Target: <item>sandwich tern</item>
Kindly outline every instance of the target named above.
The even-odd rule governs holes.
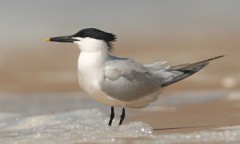
[[[77,44],[81,51],[78,60],[78,74],[79,84],[82,90],[89,94],[90,97],[99,102],[106,105],[111,106],[111,110],[110,119],[108,125],[111,126],[115,115],[114,112],[114,107],[122,107],[122,113],[120,117],[119,125],[121,125],[125,117],[125,107],[130,108],[142,108],[147,106],[151,102],[156,100],[162,90],[162,88],[179,81],[197,72],[209,64],[210,61],[223,57],[223,55],[197,62],[193,63],[187,63],[174,66],[166,66],[164,62],[160,61],[149,64],[140,64],[129,58],[120,58],[112,55],[113,47],[113,42],[117,39],[114,34],[105,32],[94,28],[86,28],[73,35],[54,37],[46,39],[46,41],[57,42],[64,42]]]

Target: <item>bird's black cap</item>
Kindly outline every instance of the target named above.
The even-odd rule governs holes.
[[[109,48],[109,51],[112,52],[113,50],[113,46],[112,41],[113,43],[116,39],[116,36],[114,34],[105,32],[95,28],[88,28],[81,30],[77,33],[71,36],[74,37],[79,37],[83,38],[87,37],[96,39],[105,41],[107,44]]]
[[[74,37],[80,37],[84,38],[87,37],[96,39],[103,40],[107,42],[114,42],[116,40],[116,36],[114,34],[105,32],[98,29],[92,28],[88,28],[81,30],[77,33],[71,36]]]

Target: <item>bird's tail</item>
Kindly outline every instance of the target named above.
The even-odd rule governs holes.
[[[209,64],[210,61],[223,57],[224,57],[224,55],[220,55],[222,56],[219,56],[205,60],[193,63],[181,64],[182,65],[172,66],[167,69],[167,71],[174,73],[178,73],[176,74],[175,75],[171,80],[167,81],[161,85],[163,86],[161,87],[164,87],[179,81],[186,78],[191,75],[197,72],[202,69]]]

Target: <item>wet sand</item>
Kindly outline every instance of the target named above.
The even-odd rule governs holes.
[[[19,141],[23,143],[31,143],[31,141],[38,140],[39,143],[48,141],[53,144],[58,142],[59,134],[63,134],[63,141],[71,138],[71,143],[93,143],[111,141],[125,144],[128,143],[152,143],[156,142],[167,143],[209,143],[218,142],[236,143],[240,142],[240,92],[237,90],[213,90],[209,91],[184,91],[172,93],[163,93],[156,102],[152,103],[149,107],[142,109],[126,109],[127,116],[122,126],[109,128],[107,124],[109,112],[109,107],[104,106],[93,101],[85,94],[81,92],[63,93],[44,93],[26,94],[0,93],[0,126],[2,130],[0,132],[0,139],[3,143]],[[152,127],[152,134],[142,133],[138,129],[148,129]],[[116,118],[115,125],[118,121],[119,113],[119,108],[116,112]],[[96,129],[97,133],[92,136],[92,129]],[[144,126],[146,124],[149,126]]]
[[[210,130],[216,128],[224,127],[229,126],[240,125],[240,101],[228,101],[222,100],[213,102],[197,104],[189,104],[181,106],[176,107],[174,111],[158,112],[143,112],[133,117],[128,117],[127,120],[128,122],[132,121],[136,121],[140,120],[149,124],[154,128],[154,134],[171,133],[183,133],[198,132],[204,130]]]

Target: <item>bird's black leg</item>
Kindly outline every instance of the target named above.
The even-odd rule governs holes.
[[[121,125],[125,117],[125,110],[123,106],[121,117],[120,115],[120,118],[119,125]]]
[[[112,121],[113,121],[115,115],[114,112],[114,107],[112,105],[111,110],[111,111],[109,123],[108,125],[111,126],[112,125]]]

